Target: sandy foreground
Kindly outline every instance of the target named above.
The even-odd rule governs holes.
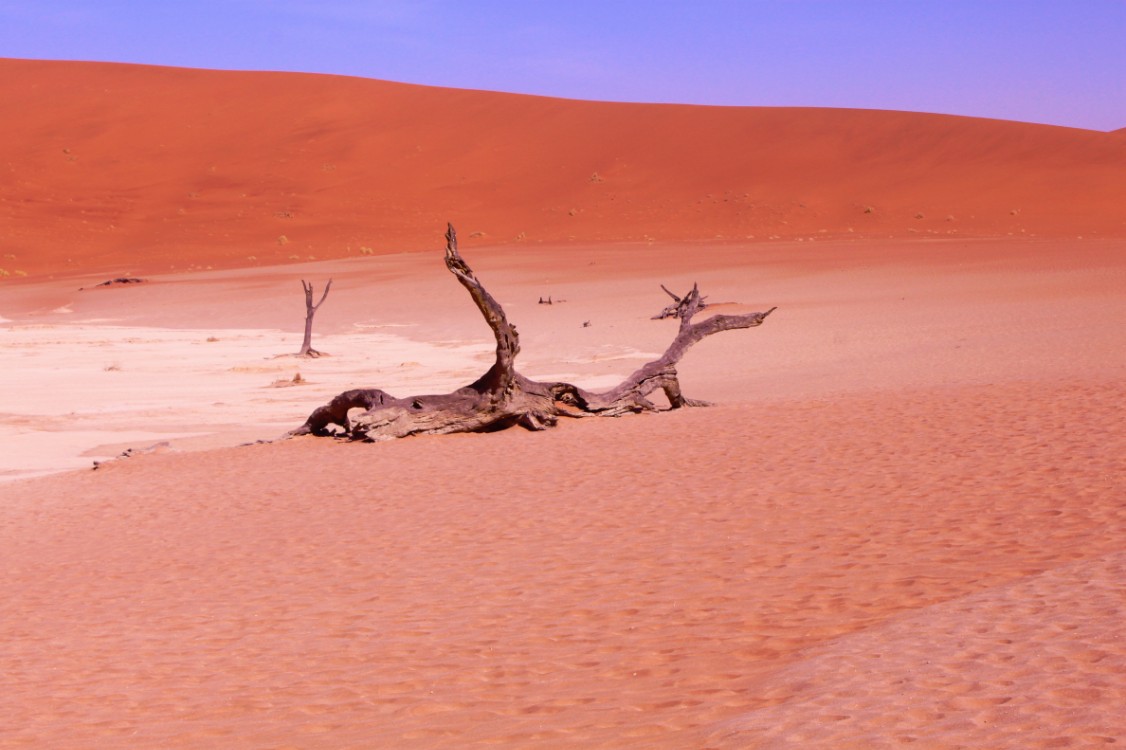
[[[724,333],[696,346],[680,367],[686,394],[720,406],[632,418],[568,422],[549,432],[422,438],[372,445],[305,439],[237,447],[278,436],[339,390],[376,385],[398,395],[446,390],[471,381],[491,360],[490,334],[435,252],[163,276],[130,287],[93,287],[103,276],[10,284],[0,299],[0,564],[0,747],[102,748],[777,747],[1098,747],[1126,741],[1126,545],[1126,435],[1120,413],[1126,390],[1126,243],[1116,240],[989,240],[591,245],[483,248],[466,257],[521,330],[523,373],[605,387],[665,348],[674,324],[648,320],[667,301],[657,284],[683,290],[695,280],[722,313],[780,308],[761,329]],[[333,277],[334,289],[318,316],[314,344],[333,356],[311,361],[275,356],[298,348],[304,309],[297,280]],[[92,461],[163,442],[165,449],[92,467]]]

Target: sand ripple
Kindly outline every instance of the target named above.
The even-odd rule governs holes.
[[[1121,641],[1126,440],[1116,415],[1123,386],[1092,382],[933,389],[726,408],[594,423],[570,423],[551,433],[425,438],[375,446],[307,440],[206,453],[145,456],[85,472],[4,485],[0,517],[3,677],[0,747],[672,747],[874,747],[914,741],[923,747],[1086,746],[1124,736],[1118,714],[1126,689]]]

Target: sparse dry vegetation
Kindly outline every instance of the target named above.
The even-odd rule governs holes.
[[[269,387],[274,388],[280,388],[304,385],[308,384],[308,381],[304,379],[300,372],[298,372],[291,378],[281,378],[273,381]]]

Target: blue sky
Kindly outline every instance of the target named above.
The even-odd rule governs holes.
[[[756,106],[830,106],[938,112],[1109,130],[1126,127],[1126,0],[404,0],[0,0],[0,57],[117,61],[208,68],[321,72],[438,85],[588,99]]]

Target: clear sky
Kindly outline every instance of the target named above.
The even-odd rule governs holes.
[[[729,105],[854,107],[950,113],[1109,130],[1126,127],[1126,0],[0,0],[0,57],[116,61],[208,68],[323,72],[416,83],[589,99]]]

